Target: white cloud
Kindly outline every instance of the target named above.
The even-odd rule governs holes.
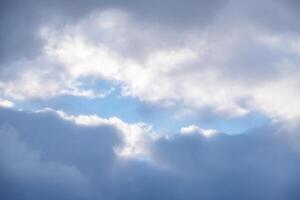
[[[219,133],[218,132],[218,131],[214,129],[203,129],[195,125],[189,125],[191,126],[183,127],[181,128],[180,131],[182,134],[190,134],[197,133],[204,136],[205,137],[209,138],[210,137],[214,136]]]
[[[84,89],[80,87],[82,80],[92,78],[109,81],[122,87],[122,95],[137,97],[142,101],[166,105],[179,105],[190,109],[199,110],[212,107],[213,111],[226,117],[234,117],[244,115],[252,111],[260,111],[272,118],[286,119],[300,117],[300,95],[297,91],[298,73],[299,40],[297,36],[278,33],[270,33],[258,26],[251,24],[242,24],[238,30],[235,26],[221,27],[217,19],[205,30],[190,29],[176,32],[158,25],[143,24],[124,11],[116,10],[107,10],[99,13],[93,13],[73,24],[69,24],[62,29],[56,29],[50,26],[44,26],[40,31],[45,43],[44,51],[39,59],[20,63],[24,68],[17,78],[11,80],[6,83],[0,81],[0,87],[3,93],[7,96],[24,99],[68,94],[93,98],[98,97],[104,97],[111,92],[99,93],[92,88]],[[38,68],[39,64],[46,67],[42,69]],[[25,65],[35,66],[26,69]],[[222,27],[222,32],[216,30]]]
[[[1,107],[10,108],[15,106],[13,102],[8,100],[2,99],[0,97],[0,105]]]
[[[124,141],[124,146],[119,146],[115,148],[116,153],[120,156],[125,157],[136,157],[145,158],[149,156],[148,145],[159,136],[153,131],[151,126],[147,124],[141,122],[137,123],[127,123],[116,117],[112,117],[107,119],[106,118],[102,118],[96,115],[68,115],[62,111],[58,111],[48,108],[43,109],[36,112],[53,112],[59,115],[62,119],[70,121],[82,126],[101,126],[106,125],[111,126],[116,128]]]

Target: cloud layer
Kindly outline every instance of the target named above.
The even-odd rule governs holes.
[[[62,95],[72,95],[93,98],[104,97],[117,87],[121,87],[122,95],[136,97],[141,101],[169,106],[176,105],[189,112],[193,110],[197,112],[209,108],[215,113],[227,117],[234,117],[257,111],[261,112],[271,118],[288,119],[298,118],[300,114],[298,90],[299,80],[299,52],[300,47],[298,31],[295,27],[297,13],[293,8],[299,6],[295,1],[254,3],[233,1],[213,1],[209,3],[204,1],[184,3],[180,1],[171,2],[167,1],[159,6],[155,1],[152,8],[146,3],[97,2],[89,1],[84,5],[77,0],[71,10],[69,1],[59,6],[56,2],[42,2],[38,4],[32,1],[34,11],[41,9],[37,14],[44,15],[48,14],[49,20],[30,20],[29,27],[33,32],[32,40],[27,38],[28,34],[20,32],[25,38],[23,42],[37,40],[39,44],[34,49],[39,51],[30,57],[28,52],[18,59],[11,59],[5,55],[6,61],[2,63],[0,87],[2,96],[22,100],[38,98],[45,99]],[[30,10],[24,9],[16,16],[6,15],[15,27],[19,27],[15,22],[21,23],[19,15],[34,15]],[[97,91],[97,81],[111,81],[111,87],[106,91]],[[1,34],[5,41],[14,36],[8,33],[17,31],[8,29],[6,33]],[[10,45],[3,45],[3,51],[17,57],[18,53],[9,53]],[[282,20],[281,24],[275,24],[267,18]],[[6,3],[7,9],[15,9],[15,5]],[[49,4],[48,10],[43,9]],[[259,14],[253,15],[254,10]],[[201,13],[198,8],[205,11]]]
[[[190,128],[189,133],[157,137],[148,140],[147,150],[148,154],[143,157],[129,157],[116,153],[115,148],[126,144],[126,135],[132,133],[131,129],[123,130],[115,123],[81,124],[65,119],[59,114],[52,111],[45,111],[36,113],[1,109],[0,153],[1,161],[1,198],[8,199],[104,199],[229,199],[299,199],[299,179],[300,173],[298,167],[300,163],[299,154],[299,149],[295,148],[299,141],[298,136],[293,135],[296,130],[288,132],[278,125],[257,129],[245,134],[231,136],[220,133],[208,136]],[[297,142],[292,144],[290,138]],[[150,133],[144,132],[145,136]]]

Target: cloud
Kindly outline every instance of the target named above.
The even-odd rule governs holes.
[[[300,39],[299,34],[299,3],[293,0],[253,2],[232,0],[195,1],[171,0],[159,1],[101,1],[89,0],[41,1],[31,0],[25,1],[1,1],[0,12],[0,121],[0,199],[109,199],[213,199],[299,199],[300,157],[298,120],[300,115],[299,70]],[[238,135],[228,135],[213,129],[206,129],[194,124],[184,126],[176,133],[155,132],[150,125],[143,123],[128,123],[117,117],[103,118],[96,115],[71,114],[51,109],[45,109],[34,112],[13,110],[14,104],[30,103],[34,100],[54,98],[63,95],[79,96],[89,98],[104,98],[116,89],[123,96],[135,98],[142,104],[149,108],[174,110],[176,121],[194,114],[218,116],[225,118],[239,117],[252,113],[259,112],[272,119],[270,124]],[[107,90],[100,90],[99,83],[106,82],[110,84]],[[178,127],[180,123],[171,125]]]
[[[5,0],[1,2],[1,10],[0,37],[2,43],[0,53],[2,64],[16,59],[31,58],[35,58],[42,48],[43,44],[39,37],[37,37],[37,32],[41,26],[46,23],[54,24],[59,27],[64,26],[64,24],[77,20],[97,10],[103,10],[113,8],[122,9],[134,13],[138,19],[142,19],[152,23],[163,23],[166,25],[171,24],[172,26],[185,25],[193,21],[202,25],[208,23],[222,6],[224,1],[222,0],[213,0],[208,3],[205,1],[191,1],[189,4],[182,0],[171,1],[169,0],[163,2],[159,1],[153,1],[150,3],[147,1],[136,1],[138,0],[125,1],[115,0],[111,1],[103,0],[104,1],[90,0],[85,1],[77,0],[73,1],[69,0],[59,1],[56,0],[52,1],[44,0],[40,1],[32,0],[23,1],[17,0],[9,1]]]
[[[91,178],[97,174],[99,181],[106,172],[115,158],[113,147],[121,143],[117,131],[114,127],[103,125],[98,128],[79,127],[70,122],[63,120],[53,113],[31,113],[8,110],[1,110],[1,128],[1,185],[7,185],[11,192],[3,193],[2,197],[18,199],[22,198],[29,199],[50,199],[54,198],[65,199],[72,199],[77,198],[81,199],[92,198],[93,192],[91,182]]]
[[[129,124],[116,117],[112,117],[108,119],[102,118],[96,115],[69,115],[61,111],[57,111],[47,108],[36,112],[41,113],[46,112],[52,112],[56,114],[65,120],[73,122],[78,125],[83,126],[90,127],[105,126],[109,126],[113,127],[117,129],[121,135],[124,144],[114,148],[115,151],[118,155],[128,157],[143,157],[147,156],[148,152],[147,146],[149,145],[149,141],[159,136],[153,131],[151,126],[147,124],[141,122],[132,124]]]
[[[233,136],[222,135],[208,139],[200,134],[186,135],[179,135],[168,140],[163,139],[157,143],[153,149],[159,159],[160,163],[170,170],[180,173],[182,186],[184,189],[180,190],[182,196],[189,195],[196,199],[237,199],[241,198],[258,199],[295,199],[298,195],[295,189],[299,183],[295,178],[299,176],[299,171],[292,167],[299,162],[298,158],[298,153],[291,151],[289,146],[280,142],[286,140],[276,134],[276,130],[272,130],[257,130],[251,133]],[[292,170],[296,173],[291,175]],[[188,183],[192,183],[187,188]],[[199,191],[195,193],[192,192]]]
[[[240,31],[231,26],[223,31],[228,32],[228,36],[207,30],[193,33],[187,32],[176,33],[182,37],[173,34],[170,30],[163,27],[156,28],[149,25],[143,29],[143,25],[135,21],[127,12],[116,10],[109,10],[102,13],[91,15],[77,24],[69,27],[57,33],[46,30],[44,35],[48,43],[45,54],[61,63],[71,80],[81,77],[96,77],[114,82],[121,85],[123,95],[137,97],[142,101],[170,105],[178,104],[187,107],[199,109],[210,107],[216,112],[230,117],[244,115],[255,110],[263,112],[272,118],[296,118],[300,111],[296,109],[293,100],[299,98],[295,93],[299,79],[296,66],[299,60],[295,57],[299,54],[299,45],[297,36],[290,38],[280,34],[271,34],[265,31],[245,25]],[[275,99],[273,90],[280,91]],[[290,91],[281,91],[286,87],[290,88]],[[269,97],[273,99],[270,105]],[[169,33],[166,38],[165,33]],[[157,41],[154,45],[152,41]]]
[[[53,196],[49,193],[43,197],[46,199],[50,199],[54,196],[60,196],[68,199],[76,197],[86,197],[90,187],[88,179],[75,167],[67,164],[55,161],[46,161],[41,158],[41,154],[38,150],[32,149],[30,145],[20,140],[19,135],[11,128],[5,127],[1,129],[0,137],[1,139],[1,160],[1,186],[7,187],[13,193],[3,190],[2,198],[20,199],[23,194],[25,199],[42,197],[44,192],[52,190],[55,194]],[[6,182],[2,182],[6,179],[9,185],[5,186]],[[8,186],[14,184],[13,188]],[[33,195],[33,189],[36,190]]]
[[[145,158],[123,156],[114,151],[115,147],[127,142],[124,134],[119,133],[123,131],[113,120],[101,121],[97,117],[85,116],[96,123],[79,123],[83,117],[69,116],[69,120],[53,111],[30,112],[1,109],[0,153],[1,159],[0,171],[1,197],[17,199],[80,199],[145,199],[161,198],[182,199],[238,199],[296,199],[300,196],[298,188],[300,172],[298,168],[299,162],[299,149],[295,148],[291,142],[298,144],[300,138],[293,134],[299,129],[288,130],[279,125],[274,125],[257,129],[241,135],[228,135],[220,133],[210,137],[197,133],[168,135],[154,138],[148,137],[148,153]],[[126,132],[131,132],[130,127],[126,125]]]
[[[219,131],[212,129],[203,129],[195,125],[191,125],[187,127],[182,127],[180,130],[181,133],[184,134],[193,134],[198,133],[206,137],[211,137],[219,133],[217,132]]]
[[[14,107],[14,103],[8,100],[2,99],[0,97],[0,105],[1,107],[10,108]]]
[[[299,117],[298,100],[297,86],[299,81],[298,73],[299,53],[299,38],[293,29],[282,32],[267,26],[263,26],[257,22],[269,23],[264,21],[263,17],[241,14],[246,8],[235,1],[231,1],[221,6],[220,11],[209,24],[204,27],[196,23],[192,26],[175,31],[174,27],[166,26],[165,22],[153,23],[147,20],[141,20],[139,11],[133,7],[127,7],[121,3],[115,6],[100,6],[98,10],[88,8],[84,13],[70,14],[72,20],[67,20],[65,26],[59,26],[52,23],[41,23],[35,32],[42,44],[41,50],[34,58],[26,57],[5,64],[1,71],[0,88],[2,96],[22,100],[28,100],[36,98],[48,98],[63,95],[72,95],[93,98],[102,98],[109,94],[111,90],[105,91],[96,91],[97,86],[93,84],[89,87],[85,87],[87,80],[105,80],[112,83],[111,88],[120,87],[123,96],[137,97],[141,102],[152,103],[174,108],[191,109],[199,112],[208,108],[218,115],[228,118],[237,117],[258,111],[273,119],[294,119]],[[283,16],[289,18],[293,13],[289,13],[289,4],[285,4],[281,11]],[[256,5],[249,3],[249,10],[259,7],[261,9],[267,6],[263,3]],[[231,15],[232,8],[239,8],[236,14],[241,16],[240,21]],[[271,11],[278,9],[278,4],[270,3]],[[182,4],[178,1],[174,6],[179,8]],[[75,7],[82,4],[76,2]],[[66,9],[64,4],[61,9]]]

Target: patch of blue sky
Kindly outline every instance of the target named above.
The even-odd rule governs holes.
[[[271,122],[270,118],[260,113],[256,112],[252,112],[248,114],[243,116],[231,118],[218,118],[215,120],[206,123],[202,123],[205,129],[206,128],[211,128],[229,134],[238,134],[243,133],[249,130],[250,129],[256,128],[270,123]]]
[[[250,129],[270,123],[270,119],[259,113],[254,112],[244,116],[235,118],[226,118],[219,116],[214,116],[213,119],[209,119],[195,115],[187,116],[179,118],[173,118],[177,113],[177,109],[168,109],[155,105],[151,105],[141,102],[136,98],[122,96],[115,92],[104,98],[90,99],[82,97],[70,96],[62,96],[46,100],[40,100],[32,101],[29,103],[24,102],[17,105],[21,108],[32,110],[37,110],[46,107],[50,107],[57,110],[61,110],[67,113],[75,115],[84,114],[90,115],[95,114],[104,118],[117,117],[129,123],[144,122],[153,126],[154,130],[159,130],[164,132],[175,133],[179,131],[181,127],[188,126],[192,124],[198,125],[199,127],[207,129],[215,129],[222,132],[230,134],[235,134],[242,133]]]
[[[230,134],[236,134],[244,132],[250,129],[270,123],[270,119],[258,112],[252,112],[242,117],[228,118],[212,114],[208,109],[191,115],[180,117],[176,117],[178,114],[178,108],[179,106],[166,108],[158,105],[141,102],[138,98],[126,96],[122,96],[120,87],[116,84],[111,83],[107,81],[97,81],[92,79],[88,80],[83,79],[82,89],[93,88],[94,91],[102,93],[101,92],[107,91],[113,87],[116,89],[103,98],[89,98],[77,96],[65,95],[52,98],[17,102],[17,107],[20,108],[30,110],[37,110],[48,107],[58,110],[61,110],[69,114],[76,115],[84,114],[87,115],[91,115],[95,114],[104,118],[117,117],[124,121],[129,123],[144,122],[153,126],[154,130],[159,130],[164,132],[175,133],[179,131],[181,127],[187,126],[194,124],[206,129],[215,129],[222,132]]]

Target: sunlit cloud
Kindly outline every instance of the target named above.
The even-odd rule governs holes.
[[[294,0],[279,1],[213,0],[166,0],[162,1],[112,0],[60,1],[13,0],[0,2],[0,199],[44,200],[61,199],[111,199],[210,199],[214,200],[225,199],[300,199],[299,143],[300,95],[300,31],[299,14],[300,4]]]
[[[14,107],[14,103],[8,100],[0,99],[0,105],[1,107],[10,108]]]

